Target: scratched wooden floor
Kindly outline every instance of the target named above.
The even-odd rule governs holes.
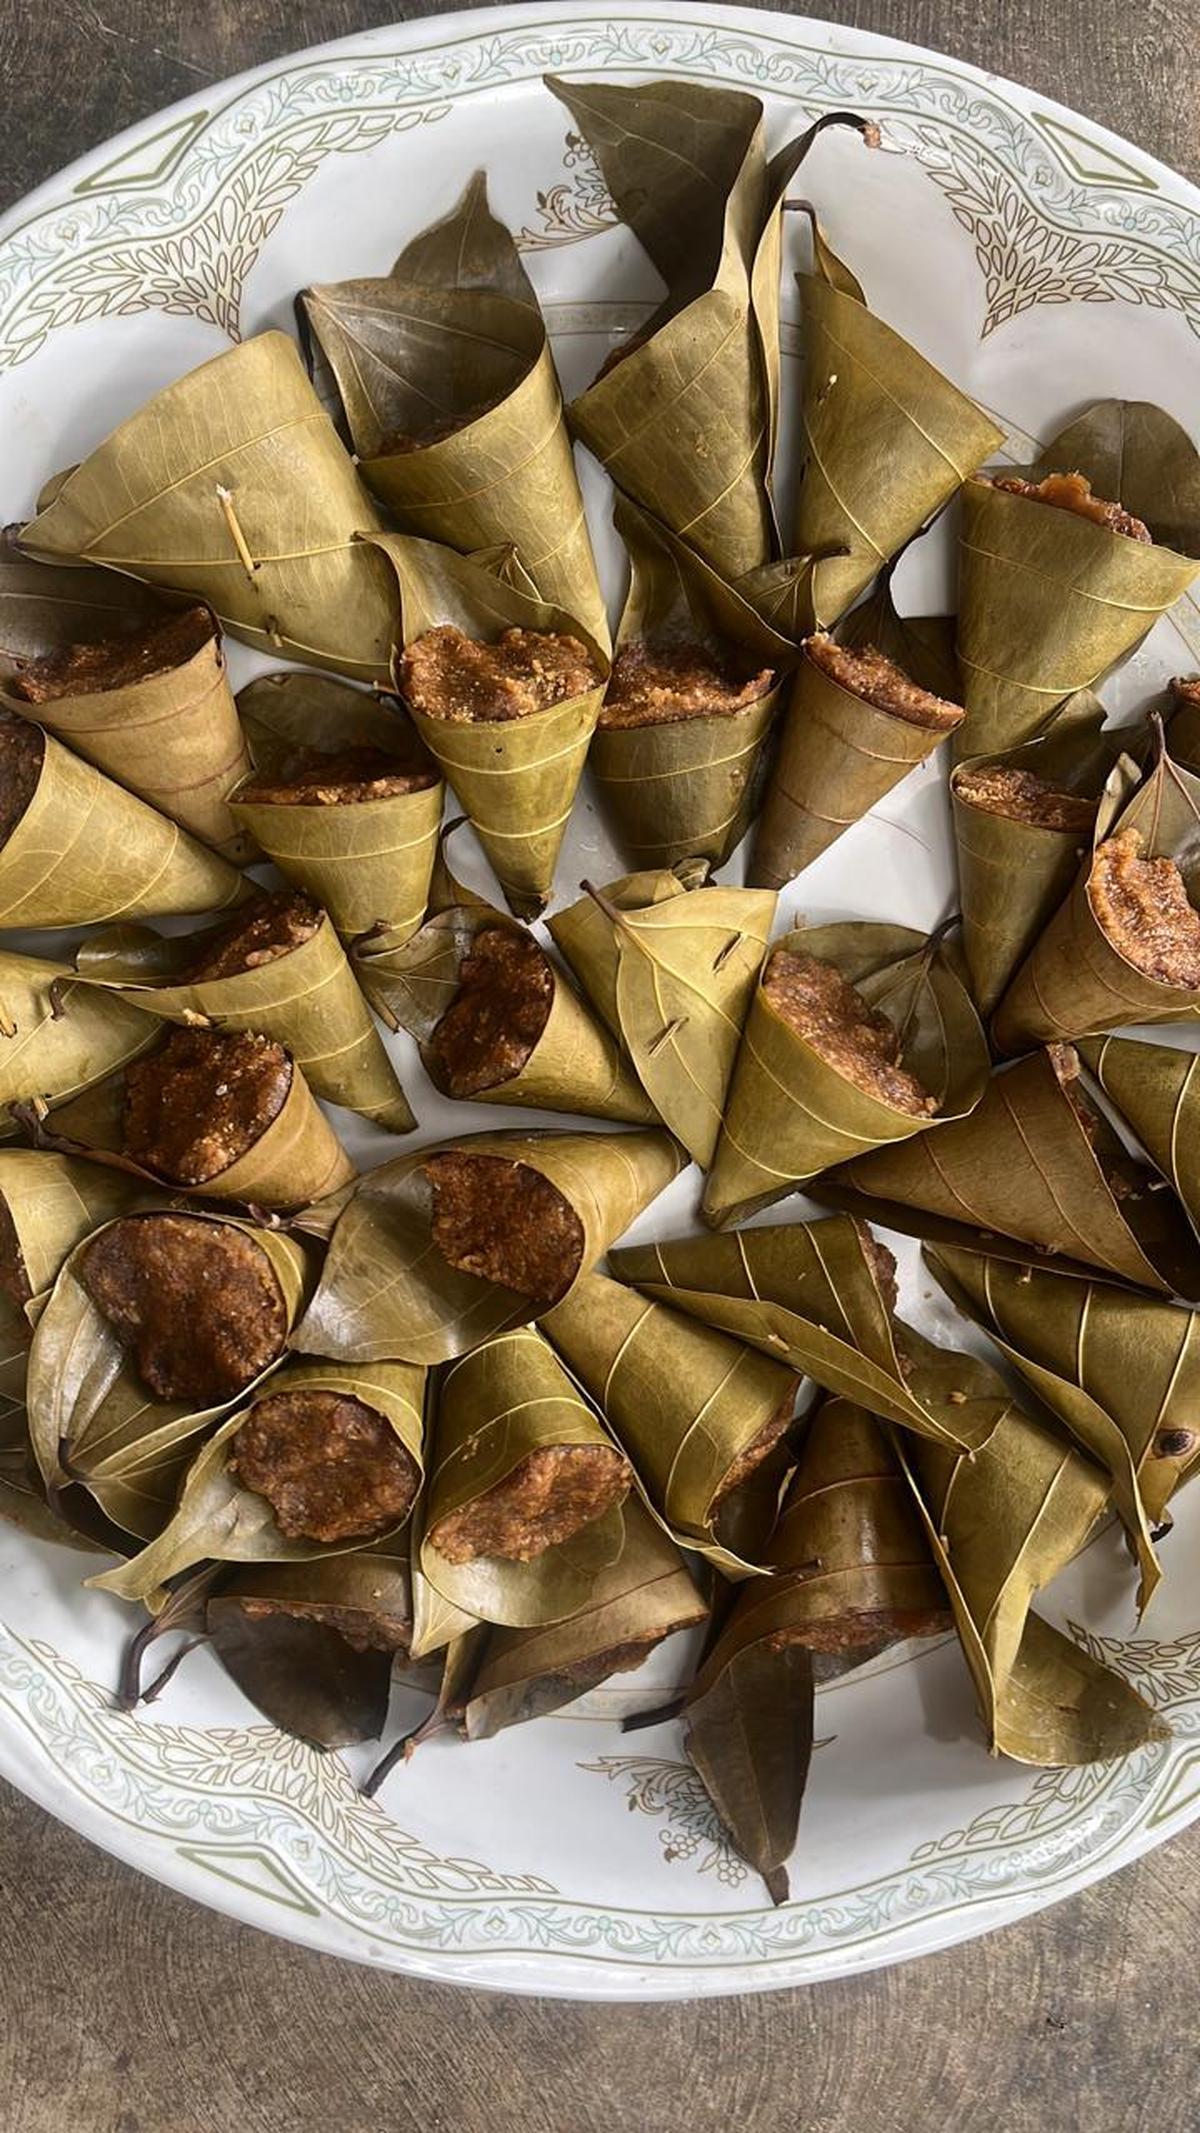
[[[901,1969],[797,1993],[685,2006],[611,2009],[475,1995],[404,1983],[296,1950],[194,1907],[106,1858],[0,1785],[0,2133],[387,2133],[410,2122],[423,2133],[703,2133],[1017,2133],[1191,2133],[1200,2121],[1196,2036],[1200,2023],[1200,1827],[1101,1886],[1007,1932]],[[325,38],[439,8],[315,0],[0,0],[0,207],[90,145],[201,84]],[[1200,51],[1193,0],[883,0],[859,7],[828,0],[816,12],[945,50],[1059,96],[1200,180]]]

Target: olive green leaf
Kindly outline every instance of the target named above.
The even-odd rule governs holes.
[[[902,556],[897,556],[883,568],[871,593],[844,617],[836,630],[837,641],[858,650],[873,646],[894,662],[920,686],[934,694],[955,703],[961,702],[961,684],[955,653],[955,619],[952,615],[899,616],[892,593],[893,576]]]
[[[1159,735],[1156,763],[1129,798],[1134,767],[1123,757],[1106,783],[1096,822],[1093,848],[1066,896],[1020,966],[996,1010],[992,1032],[999,1050],[1016,1053],[1038,1043],[1066,1041],[1125,1025],[1189,1019],[1200,1015],[1200,990],[1163,982],[1137,968],[1110,940],[1097,915],[1093,896],[1099,847],[1112,837],[1134,831],[1140,840],[1139,858],[1170,858],[1178,867],[1191,901],[1200,900],[1200,779],[1173,762]]]
[[[827,625],[845,612],[885,564],[949,501],[967,477],[1005,440],[994,421],[868,307],[861,287],[828,246],[809,208],[814,238],[814,271],[796,276],[801,293],[804,347],[801,459],[794,541],[798,551],[820,555],[819,620]]]
[[[186,975],[206,951],[207,934],[163,938],[141,928],[114,928],[87,941],[77,955],[80,975],[88,986],[101,987],[113,998],[141,1008],[149,1015],[190,1026],[256,1031],[284,1045],[316,1097],[344,1105],[397,1134],[411,1130],[416,1122],[330,918],[324,914],[316,932],[285,954],[234,975],[193,981]]]
[[[870,142],[875,130],[851,113],[828,113],[766,164],[762,103],[742,92],[670,80],[628,85],[571,82],[547,75],[547,86],[559,97],[593,150],[615,203],[667,285],[667,297],[649,321],[568,410],[572,426],[622,491],[666,522],[728,579],[738,579],[779,554],[768,483],[778,418],[780,222],[783,195],[819,134],[829,125],[854,126]]]
[[[407,1535],[364,1550],[301,1563],[261,1565],[241,1569],[207,1601],[206,1628],[212,1648],[239,1689],[272,1724],[320,1748],[335,1749],[380,1737],[387,1714],[394,1656],[407,1648],[411,1622]]]
[[[1107,1484],[1101,1470],[1012,1403],[987,1443],[967,1458],[898,1431],[893,1445],[912,1486],[934,1557],[945,1582],[990,1747],[1021,1762],[1049,1766],[1082,1764],[1114,1758],[1167,1735],[1167,1729],[1128,1684],[1031,1611],[1036,1596],[1082,1548],[1107,1504]],[[956,1358],[966,1378],[983,1364],[966,1354]]]
[[[278,331],[255,335],[198,367],[157,394],[62,479],[20,538],[26,552],[51,562],[95,562],[206,601],[228,631],[260,650],[372,681],[387,681],[395,629],[395,593],[382,559],[358,536],[375,532],[381,522],[307,377],[293,341]]]
[[[731,1576],[743,1576],[753,1569],[721,1545],[716,1527],[721,1503],[790,1425],[800,1382],[795,1371],[602,1275],[590,1274],[541,1320],[542,1330],[601,1411],[630,1459],[647,1501],[680,1545],[703,1553]]]
[[[422,1574],[442,1599],[478,1620],[514,1627],[530,1627],[567,1618],[589,1599],[598,1573],[618,1558],[624,1543],[622,1505],[613,1505],[567,1538],[523,1560],[483,1554],[456,1564],[438,1549],[438,1532],[443,1523],[503,1483],[514,1480],[523,1464],[540,1452],[560,1446],[597,1447],[616,1457],[609,1435],[537,1330],[527,1326],[494,1337],[447,1367],[438,1385],[420,1558]]]
[[[1002,1245],[1007,1239],[1161,1293],[1200,1295],[1200,1260],[1184,1214],[1170,1192],[1155,1188],[1146,1169],[1131,1162],[1105,1120],[1088,1104],[1078,1080],[1078,1061],[1068,1046],[1036,1052],[994,1075],[976,1112],[937,1135],[864,1158],[822,1185],[821,1192],[871,1219],[932,1240],[978,1249],[982,1231],[993,1254],[1013,1259],[1026,1256]]]
[[[74,1480],[87,1489],[113,1524],[143,1540],[152,1540],[169,1517],[178,1485],[200,1442],[233,1402],[199,1410],[155,1397],[145,1386],[111,1324],[93,1301],[81,1278],[80,1260],[90,1238],[69,1254],[39,1315],[30,1351],[27,1386],[30,1437],[43,1480],[52,1497]],[[266,1256],[283,1295],[289,1326],[301,1311],[309,1282],[309,1263],[302,1243],[283,1232],[257,1229],[247,1220],[196,1211],[193,1218],[227,1224],[251,1237]]]
[[[326,908],[339,934],[349,941],[377,925],[387,925],[393,937],[404,938],[416,930],[424,913],[443,808],[444,786],[437,780],[424,788],[377,799],[304,806],[234,796],[233,815],[284,875]],[[333,752],[371,745],[398,757],[397,767],[410,768],[418,752],[408,719],[336,678],[312,673],[278,672],[255,679],[239,695],[238,708],[256,772],[270,775],[282,770],[297,749]]]
[[[607,905],[629,914],[706,885],[709,873],[707,861],[681,861],[672,869],[648,870],[622,877],[604,886],[600,901],[593,891],[585,892],[577,901],[547,917],[549,933],[611,1033],[621,1038],[617,996],[619,953],[617,937]]]
[[[842,1215],[807,1223],[771,1225],[614,1250],[608,1257],[613,1270],[646,1294],[754,1346],[850,1402],[957,1449],[969,1449],[986,1440],[1004,1400],[998,1384],[976,1398],[965,1394],[951,1355],[941,1371],[927,1365],[919,1398],[910,1385],[908,1352],[917,1336],[895,1316],[895,1261],[864,1224]]]
[[[478,835],[512,908],[521,916],[535,916],[549,897],[557,858],[604,693],[603,678],[593,689],[525,716],[504,721],[460,721],[431,717],[413,707],[411,716],[421,738],[437,760]],[[400,645],[406,647],[435,627],[450,624],[475,641],[492,642],[509,628],[576,637],[593,653],[599,674],[606,678],[610,667],[605,649],[576,616],[508,583],[476,557],[467,558],[433,542],[396,535],[379,535],[374,544],[393,567],[398,583],[401,615]]]
[[[813,1656],[803,1642],[779,1641],[748,1627],[737,1604],[687,1698],[685,1739],[688,1756],[735,1848],[762,1877],[773,1904],[786,1903],[790,1893],[786,1862],[794,1848],[813,1744]]]
[[[511,234],[489,211],[486,173],[476,171],[453,210],[410,242],[386,277],[311,288],[298,297],[298,315],[334,375],[362,477],[404,531],[468,552],[511,541],[543,597],[572,607],[597,641],[607,642],[607,622],[546,328]]]
[[[233,905],[247,894],[247,885],[234,866],[46,732],[40,770],[30,801],[0,847],[0,925],[7,927],[73,927],[97,922],[201,912]]]
[[[828,1168],[870,1149],[944,1128],[972,1111],[987,1084],[987,1043],[957,967],[935,934],[926,938],[903,926],[855,922],[794,929],[771,947],[831,963],[873,1009],[888,1017],[900,1035],[902,1064],[937,1102],[936,1115],[902,1110],[859,1087],[786,1023],[759,983],[749,1011],[731,1081],[721,1132],[704,1196],[704,1219],[722,1228],[790,1194]]]
[[[1109,1036],[1080,1043],[1078,1050],[1081,1059],[1159,1171],[1170,1181],[1194,1229],[1200,1230],[1200,1055],[1192,1051]]]
[[[618,1029],[642,1086],[658,1114],[703,1168],[712,1161],[745,1018],[766,949],[775,906],[774,893],[713,886],[699,888],[626,912],[602,891],[590,891],[610,923],[617,953],[615,1008]]]
[[[229,811],[229,795],[250,767],[229,682],[218,624],[211,614],[197,609],[194,628],[178,644],[173,662],[126,684],[58,696],[32,706],[0,686],[0,704],[19,715],[36,717],[43,727],[165,817],[236,865],[255,857],[253,842],[244,836]],[[26,562],[26,571],[42,571],[44,566]],[[5,571],[0,563],[0,604]]]
[[[1059,792],[1095,800],[1112,763],[1116,745],[1103,735],[1104,708],[1090,690],[1082,690],[1064,704],[1043,737],[1000,755],[960,765],[950,779],[965,953],[973,994],[982,1016],[991,1015],[1010,980],[1071,888],[1091,835],[1085,829],[1053,827],[1030,817],[997,814],[972,803],[961,788],[964,771],[995,767],[1033,775]]]
[[[0,531],[0,674],[7,676],[31,661],[78,645],[133,636],[170,613],[169,601],[136,580],[92,565],[50,567],[22,553],[19,544],[21,528],[13,524]]]
[[[757,798],[763,748],[783,693],[781,670],[795,663],[795,644],[768,625],[734,587],[725,585],[708,564],[667,528],[618,495],[613,520],[630,556],[631,580],[616,639],[618,652],[643,644],[653,652],[689,644],[699,646],[724,671],[741,679],[760,672],[774,677],[774,683],[738,711],[627,726],[598,724],[588,755],[589,771],[622,850],[641,868],[669,867],[685,857],[705,857],[714,868],[723,864],[745,833]]]
[[[160,1039],[154,1018],[125,1001],[80,982],[70,964],[21,955],[0,947],[0,1122],[0,1135],[10,1136],[16,1129],[9,1115],[12,1104],[32,1101],[53,1107],[97,1082],[148,1050]]]
[[[303,1350],[357,1361],[392,1355],[423,1363],[449,1361],[500,1331],[530,1322],[538,1308],[532,1299],[453,1268],[432,1243],[431,1194],[424,1167],[430,1156],[447,1148],[522,1164],[540,1173],[572,1207],[583,1229],[583,1250],[574,1285],[681,1168],[681,1151],[664,1131],[620,1133],[494,1132],[432,1144],[369,1172],[334,1228],[321,1282],[293,1343]]]
[[[577,1699],[613,1673],[638,1666],[668,1634],[703,1623],[709,1612],[676,1547],[657,1521],[632,1497],[625,1506],[625,1542],[619,1558],[596,1575],[587,1605],[565,1621],[523,1630],[496,1628],[489,1633],[462,1720],[468,1739],[488,1738],[507,1727],[549,1713]]]
[[[943,703],[935,721],[923,722],[875,706],[822,670],[807,654],[800,659],[792,685],[756,831],[748,872],[753,882],[779,888],[800,873],[883,798],[951,733],[962,714]]]
[[[1142,403],[1102,402],[1067,427],[1047,448],[1030,474],[1036,482],[1052,471],[1079,472],[1090,479],[1096,494],[1142,515],[1155,540],[1149,545],[1070,511],[973,479],[964,485],[960,556],[958,659],[963,672],[967,718],[957,738],[956,753],[990,755],[1018,745],[1043,731],[1056,707],[1077,691],[1093,684],[1144,637],[1154,622],[1191,584],[1200,568],[1200,456],[1183,431],[1161,411]]]
[[[331,1544],[282,1534],[267,1497],[244,1486],[232,1461],[237,1436],[258,1403],[252,1399],[223,1421],[198,1451],[184,1474],[176,1507],[150,1543],[128,1561],[86,1582],[158,1612],[166,1598],[166,1586],[181,1574],[209,1560],[244,1563],[296,1563],[355,1550],[361,1543]],[[418,1469],[422,1468],[424,1371],[404,1363],[346,1366],[316,1359],[291,1363],[271,1374],[263,1393],[273,1399],[289,1393],[323,1391],[353,1397],[384,1417]]]
[[[23,1403],[29,1346],[35,1313],[69,1253],[95,1230],[131,1205],[138,1187],[117,1174],[59,1153],[0,1147],[0,1245],[4,1278],[0,1286],[0,1398]]]
[[[1195,1311],[1112,1284],[1047,1268],[1013,1265],[978,1252],[928,1247],[925,1255],[937,1279],[960,1308],[982,1326],[1080,1445],[1111,1477],[1114,1503],[1126,1526],[1142,1572],[1139,1605],[1144,1609],[1161,1576],[1153,1545],[1156,1530],[1170,1525],[1165,1508],[1200,1443],[1196,1420],[1200,1386],[1200,1338]]]

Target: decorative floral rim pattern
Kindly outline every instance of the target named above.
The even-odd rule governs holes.
[[[444,1979],[609,1997],[743,1990],[833,1975],[948,1942],[1026,1913],[1159,1841],[1200,1812],[1200,1639],[1092,1641],[1170,1716],[1174,1739],[1114,1767],[1030,1774],[1018,1798],[919,1845],[888,1875],[777,1911],[758,1906],[686,1764],[611,1752],[575,1766],[637,1817],[651,1866],[671,1865],[691,1882],[685,1909],[606,1907],[580,1900],[537,1877],[504,1875],[479,1861],[439,1855],[357,1794],[344,1767],[260,1726],[204,1728],[120,1713],[71,1655],[0,1622],[0,1770],[114,1851],[194,1895],[312,1944]],[[267,241],[329,159],[365,152],[401,131],[435,126],[465,99],[533,80],[547,69],[675,73],[768,91],[811,112],[867,101],[936,186],[971,243],[981,279],[985,338],[1036,306],[1129,305],[1173,314],[1200,337],[1200,211],[1187,184],[1083,121],[946,60],[863,35],[722,8],[630,6],[602,16],[585,0],[550,14],[512,9],[397,29],[303,56],[183,104],[52,182],[0,224],[0,378],[77,324],[159,310],[201,320],[236,338],[247,278]],[[549,172],[521,240],[532,250],[570,244],[608,225],[612,211],[587,153],[569,138],[560,170]],[[713,1909],[714,1886],[740,1907]]]

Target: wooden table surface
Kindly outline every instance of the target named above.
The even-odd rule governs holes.
[[[700,2133],[738,2127],[756,2133],[1110,2133],[1191,2133],[1200,2119],[1195,2038],[1200,2010],[1194,1951],[1200,1935],[1200,1826],[1096,1888],[1006,1932],[900,1969],[795,1993],[667,2007],[604,2008],[479,1995],[409,1983],[300,1951],[195,1907],[102,1855],[0,1786],[0,2133],[387,2133],[410,2118],[421,2133]],[[4,206],[84,149],[200,85],[314,42],[439,8],[324,0],[0,0],[0,205]],[[825,0],[818,13],[948,51],[1058,96],[1200,179],[1200,61],[1193,0],[991,0],[879,0],[860,6]]]

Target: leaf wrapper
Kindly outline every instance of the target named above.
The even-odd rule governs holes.
[[[649,1503],[681,1546],[700,1551],[731,1575],[743,1576],[754,1569],[720,1546],[716,1513],[740,1461],[786,1411],[788,1421],[800,1385],[796,1373],[708,1326],[701,1325],[617,1283],[593,1273],[541,1319],[543,1331],[596,1404],[629,1457]]]
[[[129,1205],[137,1189],[128,1181],[103,1169],[61,1154],[0,1147],[0,1206],[6,1219],[3,1224],[16,1266],[23,1273],[28,1299],[24,1306],[6,1289],[0,1292],[0,1397],[23,1402],[34,1307],[54,1283],[65,1259],[79,1243]]]
[[[604,810],[629,861],[644,869],[665,868],[693,856],[720,867],[744,836],[757,800],[763,747],[781,702],[783,683],[778,677],[774,685],[739,711],[631,726],[597,727],[587,761]],[[728,671],[780,670],[795,664],[795,644],[764,621],[736,588],[724,584],[708,564],[667,528],[618,495],[613,520],[630,556],[631,580],[617,636],[617,651],[642,643],[655,650],[697,643]]]
[[[1013,978],[995,1013],[992,1032],[999,1050],[1011,1053],[1133,1024],[1192,1019],[1200,1015],[1200,991],[1165,983],[1138,969],[1116,948],[1100,925],[1093,906],[1091,884],[1096,851],[1109,838],[1132,830],[1141,838],[1140,858],[1170,858],[1177,864],[1192,904],[1200,901],[1200,779],[1180,767],[1160,748],[1157,762],[1130,799],[1133,766],[1123,758],[1108,779],[1097,818],[1093,848],[1068,893]]]
[[[548,75],[545,83],[563,102],[594,152],[614,201],[667,285],[667,296],[644,330],[567,410],[572,427],[623,492],[664,520],[731,581],[771,561],[779,548],[768,486],[778,413],[782,196],[819,133],[828,125],[854,125],[869,138],[870,130],[850,113],[829,114],[766,163],[762,106],[755,96],[672,80],[639,84],[569,83]]]
[[[371,681],[387,682],[395,622],[395,593],[380,557],[358,536],[376,532],[381,523],[287,335],[274,331],[252,337],[192,371],[157,394],[68,474],[20,537],[27,552],[51,562],[93,561],[207,601],[227,631],[260,650]]]
[[[557,858],[604,694],[604,680],[593,689],[526,716],[505,721],[457,722],[410,710],[417,732],[439,764],[473,826],[514,911],[521,917],[535,917],[549,897]],[[475,641],[492,642],[508,628],[575,636],[591,650],[605,679],[610,666],[605,649],[575,616],[504,580],[477,558],[467,558],[434,543],[396,535],[380,535],[374,545],[393,567],[399,585],[402,649],[439,625],[453,625]]]
[[[229,1464],[235,1438],[257,1403],[252,1399],[223,1421],[197,1452],[183,1478],[177,1507],[147,1546],[129,1560],[87,1582],[126,1599],[140,1601],[156,1614],[164,1603],[169,1582],[206,1561],[294,1564],[362,1551],[361,1540],[334,1544],[283,1535],[267,1498],[243,1485]],[[266,1396],[317,1390],[353,1396],[384,1417],[419,1469],[423,1463],[424,1372],[414,1366],[398,1363],[349,1366],[314,1360],[293,1362],[273,1372],[263,1388]]]
[[[243,878],[228,862],[47,733],[40,776],[29,804],[0,849],[0,925],[7,927],[64,927],[123,919],[202,912],[235,904],[248,893]]]
[[[910,1233],[978,1249],[982,1231],[995,1253],[1002,1238],[1100,1270],[1144,1289],[1197,1294],[1200,1268],[1183,1214],[1168,1192],[1140,1191],[1119,1143],[1099,1113],[1082,1113],[1070,1093],[1075,1055],[1041,1051],[994,1075],[975,1113],[939,1134],[873,1155],[848,1167],[830,1186],[847,1187],[857,1209]]]
[[[330,918],[325,914],[317,932],[290,952],[245,972],[192,982],[184,974],[199,958],[202,935],[165,939],[139,929],[116,929],[87,943],[77,959],[84,980],[160,1019],[191,1025],[256,1031],[283,1044],[316,1096],[343,1105],[395,1133],[411,1131],[416,1122]]]
[[[7,675],[33,660],[82,643],[121,638],[163,619],[170,605],[154,590],[118,573],[89,565],[49,567],[20,552],[21,527],[13,524],[0,531],[0,673]]]
[[[1005,440],[995,423],[894,330],[869,310],[861,287],[828,246],[813,217],[814,269],[796,277],[801,292],[805,359],[801,410],[803,467],[798,492],[794,542],[800,552],[819,555],[819,620],[824,626],[846,612],[883,566],[949,501],[964,480]]]
[[[349,940],[383,923],[396,938],[406,938],[419,927],[426,905],[442,814],[445,789],[439,781],[425,789],[374,800],[297,805],[233,798],[233,817],[283,874],[325,907],[340,935]],[[336,750],[371,745],[393,752],[403,744],[405,723],[373,699],[332,677],[293,672],[262,676],[239,693],[238,706],[256,771],[273,773],[298,749]]]
[[[1035,483],[1051,471],[1079,471],[1092,480],[1096,493],[1143,517],[1156,539],[1150,546],[1073,513],[972,479],[964,486],[960,558],[958,656],[963,672],[967,719],[957,738],[957,753],[990,755],[1017,746],[1041,732],[1060,703],[1095,682],[1141,639],[1197,576],[1200,541],[1200,458],[1179,425],[1146,403],[1101,402],[1068,427],[1046,450],[1030,474]],[[1135,422],[1120,412],[1138,409]]]
[[[1085,1452],[1111,1476],[1114,1503],[1126,1527],[1141,1573],[1139,1607],[1147,1605],[1161,1575],[1152,1542],[1166,1519],[1166,1506],[1200,1444],[1194,1423],[1200,1398],[1200,1339],[1196,1313],[1169,1302],[1047,1268],[1016,1266],[976,1253],[946,1248],[925,1251],[928,1264],[955,1304],[984,1329]]]
[[[0,950],[0,1133],[9,1136],[16,1130],[8,1115],[12,1103],[41,1100],[53,1108],[146,1052],[159,1038],[154,1018],[133,1005],[79,981],[70,965]]]
[[[743,1034],[703,1204],[705,1219],[718,1228],[726,1226],[790,1194],[827,1169],[877,1147],[942,1130],[974,1109],[987,1083],[988,1058],[985,1037],[956,966],[937,943],[903,927],[855,922],[795,929],[771,946],[831,962],[872,1007],[885,1012],[903,1034],[902,1063],[938,1102],[934,1117],[902,1111],[855,1085],[782,1020],[759,981]]]
[[[625,1542],[619,1558],[596,1576],[587,1606],[563,1622],[526,1630],[492,1629],[464,1712],[464,1726],[469,1739],[489,1738],[508,1726],[541,1716],[572,1702],[611,1674],[613,1658],[643,1657],[668,1634],[703,1623],[709,1611],[672,1540],[633,1497],[625,1505]]]
[[[169,1517],[179,1483],[200,1442],[235,1402],[202,1409],[156,1398],[143,1383],[116,1332],[92,1300],[78,1274],[81,1245],[66,1259],[37,1322],[29,1359],[28,1404],[30,1439],[50,1498],[74,1480],[85,1487],[114,1525],[144,1541],[153,1539]],[[196,1218],[229,1224],[250,1234],[269,1259],[283,1294],[289,1326],[299,1316],[309,1284],[309,1265],[303,1245],[286,1233],[259,1229],[235,1217],[194,1211]]]
[[[407,1536],[399,1544],[387,1540],[367,1550],[300,1563],[242,1569],[207,1602],[206,1625],[211,1646],[240,1690],[272,1724],[320,1748],[335,1749],[380,1737],[389,1702],[394,1651],[402,1651],[411,1613]]]
[[[235,865],[254,858],[254,844],[242,834],[229,810],[229,795],[250,766],[228,678],[219,630],[214,618],[209,635],[188,658],[128,685],[57,697],[34,706],[0,689],[0,700],[12,713],[36,720],[78,754],[193,837]]]
[[[431,1145],[372,1171],[362,1182],[334,1229],[322,1279],[294,1343],[302,1349],[359,1361],[389,1354],[424,1364],[452,1360],[497,1333],[531,1322],[539,1308],[533,1300],[453,1268],[432,1245],[430,1189],[422,1169],[429,1156],[445,1148],[501,1157],[537,1169],[569,1202],[583,1226],[584,1246],[574,1288],[600,1256],[665,1187],[681,1168],[681,1153],[665,1132],[635,1131],[624,1134],[491,1132]]]
[[[921,724],[871,704],[833,678],[805,654],[797,666],[755,835],[749,870],[753,882],[778,889],[796,877],[936,749],[952,729]]]
[[[358,1175],[328,1119],[316,1103],[302,1074],[293,1062],[289,1089],[281,1110],[250,1147],[223,1170],[197,1185],[182,1184],[145,1168],[124,1153],[124,1075],[114,1076],[55,1111],[52,1127],[38,1129],[37,1145],[62,1148],[68,1157],[84,1157],[89,1167],[109,1166],[104,1174],[115,1180],[124,1172],[129,1190],[138,1178],[158,1192],[267,1210],[298,1210],[339,1191]]]
[[[920,1398],[911,1387],[907,1354],[917,1336],[894,1316],[894,1262],[863,1224],[843,1215],[808,1223],[773,1225],[614,1250],[608,1260],[614,1271],[648,1295],[752,1345],[814,1379],[829,1392],[953,1448],[968,1450],[985,1441],[999,1412],[997,1385],[976,1400],[963,1400],[951,1357],[942,1376],[930,1365],[924,1372]]]
[[[1113,1037],[1085,1041],[1078,1048],[1080,1058],[1162,1175],[1170,1181],[1193,1227],[1200,1234],[1200,1056],[1192,1051]]]
[[[468,1101],[564,1112],[642,1125],[657,1122],[658,1113],[628,1066],[616,1042],[564,978],[551,958],[547,958],[554,986],[549,1015],[539,1038],[519,1071],[500,1084],[474,1092]],[[450,877],[445,885],[446,903],[435,886],[428,920],[408,942],[395,943],[390,933],[361,946],[354,961],[362,984],[379,1011],[418,1040],[427,1073],[442,1094],[449,1094],[437,1052],[429,1047],[439,1020],[455,999],[461,979],[461,968],[483,930],[525,931],[510,918],[481,900],[461,902],[462,887]]]
[[[1068,1766],[1115,1758],[1166,1737],[1167,1729],[1128,1684],[1031,1611],[1035,1596],[1083,1547],[1108,1498],[1105,1478],[1093,1464],[1013,1404],[987,1444],[967,1459],[897,1432],[894,1448],[911,1482],[930,1546],[945,1582],[991,1749],[1033,1765]],[[965,1374],[981,1366],[971,1356],[955,1358]]]
[[[995,814],[968,803],[959,792],[959,771],[953,772],[950,783],[963,927],[962,940],[974,997],[982,1016],[990,1016],[1013,976],[1072,887],[1088,840],[1085,834]],[[1060,791],[1096,797],[1111,764],[1112,747],[1101,735],[1105,709],[1088,689],[1064,704],[1044,737],[1005,754],[971,761],[970,769],[1000,767],[1028,771]]]
[[[551,919],[549,928],[624,1048],[655,1111],[703,1168],[712,1161],[743,1026],[766,950],[775,908],[774,893],[716,886],[687,889],[675,874],[630,876]]]
[[[489,211],[485,172],[474,173],[453,211],[412,240],[387,276],[302,291],[297,310],[335,378],[362,477],[404,531],[467,552],[511,542],[544,598],[575,608],[593,637],[606,641],[607,622],[545,324],[510,232]]]
[[[443,1519],[466,1507],[513,1473],[527,1457],[546,1446],[611,1446],[611,1438],[537,1331],[527,1326],[493,1338],[447,1367],[439,1385],[420,1558],[423,1575],[443,1599],[478,1620],[521,1629],[563,1620],[588,1602],[598,1574],[620,1557],[624,1541],[623,1511],[619,1504],[581,1528],[576,1534],[525,1561],[483,1556],[456,1565],[440,1553],[431,1535]]]

